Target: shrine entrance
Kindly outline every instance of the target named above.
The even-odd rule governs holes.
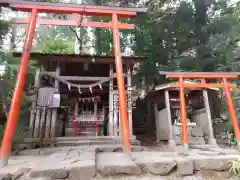
[[[236,88],[238,84],[234,83],[235,84],[227,82],[229,81],[235,80],[239,78],[239,73],[235,72],[230,73],[216,72],[217,73],[209,72],[204,73],[198,72],[161,72],[161,74],[165,74],[168,79],[173,79],[178,80],[176,84],[175,84],[171,86],[179,89],[180,109],[180,115],[182,135],[182,143],[185,149],[188,149],[188,144],[187,121],[187,116],[186,109],[185,94],[184,90],[190,88],[200,88],[204,89],[209,88],[223,88],[224,90],[226,101],[228,108],[228,109],[234,130],[235,139],[236,139],[238,146],[239,150],[240,148],[240,132],[238,123],[235,110],[231,96],[230,88]],[[194,83],[187,83],[183,80],[187,80],[185,79],[190,79],[194,81]]]
[[[18,117],[21,96],[23,92],[24,82],[26,78],[27,71],[30,54],[36,28],[36,24],[49,25],[72,26],[80,27],[81,26],[86,27],[109,28],[113,30],[113,38],[114,60],[116,72],[117,86],[119,97],[120,117],[121,123],[122,139],[124,146],[124,152],[131,152],[131,146],[130,139],[128,118],[126,98],[126,93],[124,79],[120,45],[119,29],[133,29],[133,24],[125,24],[119,22],[119,18],[133,18],[137,16],[137,14],[148,11],[144,8],[130,8],[110,7],[87,5],[68,4],[60,3],[54,3],[34,2],[15,0],[17,1],[10,1],[6,0],[0,3],[2,5],[11,8],[12,10],[26,12],[31,14],[29,18],[15,19],[11,23],[20,24],[27,24],[28,26],[23,51],[21,55],[20,67],[17,78],[16,85],[12,99],[7,123],[1,147],[1,165],[4,166],[8,163],[8,158],[11,148],[16,126],[16,122]],[[63,20],[41,19],[37,17],[39,13],[67,14],[70,15],[70,20]],[[112,18],[109,22],[91,22],[86,18],[89,16],[94,16],[96,17],[103,16]],[[91,91],[93,85],[81,86],[72,83],[77,89],[81,90],[81,88],[87,88]],[[57,78],[59,74],[55,74],[55,79],[57,79],[63,83],[67,83],[63,80]],[[53,125],[54,129],[56,125],[54,120]],[[53,113],[56,117],[57,110]],[[68,83],[68,87],[72,85]]]

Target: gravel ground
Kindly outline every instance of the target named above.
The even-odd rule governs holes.
[[[182,177],[176,174],[171,174],[167,176],[155,176],[150,174],[146,175],[134,176],[123,176],[125,175],[114,177],[102,177],[98,176],[91,180],[240,180],[240,175],[238,176],[234,176],[232,175],[228,172],[199,172],[195,174],[197,175],[191,176]]]

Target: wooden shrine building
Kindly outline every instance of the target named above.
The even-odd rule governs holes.
[[[32,97],[32,106],[29,127],[30,136],[34,138],[39,138],[42,126],[41,121],[43,114],[41,111],[41,107],[38,107],[38,99],[39,89],[47,87],[56,87],[56,92],[60,92],[60,106],[57,108],[46,108],[44,115],[46,123],[45,124],[45,138],[64,136],[120,136],[118,99],[115,69],[113,56],[100,56],[60,54],[53,54],[31,53],[31,58],[37,61],[41,68],[37,69],[35,78],[34,87],[36,92]],[[132,126],[132,101],[131,97],[132,89],[132,72],[134,64],[142,62],[145,58],[143,57],[123,57],[123,67],[125,79],[125,87],[127,94],[127,99],[129,122],[129,127],[131,136],[133,135]],[[15,56],[21,56],[21,53],[15,53]]]

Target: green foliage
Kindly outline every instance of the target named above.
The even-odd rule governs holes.
[[[68,54],[73,54],[74,52],[74,42],[69,41],[57,40],[52,40],[48,39],[50,40],[44,40],[38,43],[37,45],[37,49],[42,52],[45,53],[51,53]]]
[[[8,32],[10,27],[9,23],[3,20],[0,20],[0,39],[3,39],[4,37]]]
[[[240,158],[237,159],[229,161],[229,166],[228,164],[229,170],[230,172],[235,174],[239,174],[240,172]]]
[[[228,5],[228,0],[220,1],[212,1],[204,0],[200,1],[196,0],[190,1],[181,1],[177,3],[173,0],[164,1],[150,0],[147,4],[149,10],[147,14],[138,18],[135,23],[136,27],[134,31],[135,37],[135,42],[132,48],[137,55],[147,56],[150,62],[146,62],[150,67],[145,69],[145,65],[140,68],[141,75],[145,74],[147,80],[147,84],[153,84],[158,76],[158,70],[173,71],[177,70],[192,71],[229,71],[232,60],[239,56],[238,46],[240,30],[239,11],[240,8],[238,4]]]

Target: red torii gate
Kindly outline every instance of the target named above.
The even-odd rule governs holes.
[[[23,50],[18,74],[15,88],[11,103],[9,114],[0,150],[1,166],[7,165],[9,153],[10,152],[15,131],[17,118],[18,118],[20,102],[22,94],[27,71],[29,58],[35,31],[36,24],[66,26],[82,26],[86,27],[109,28],[113,29],[113,39],[115,60],[118,92],[120,102],[120,113],[122,136],[124,148],[124,152],[131,152],[131,143],[130,143],[128,118],[126,100],[126,94],[124,84],[124,80],[120,48],[119,29],[133,29],[135,25],[131,24],[118,23],[118,18],[132,18],[136,17],[138,13],[146,12],[148,10],[144,8],[129,8],[111,7],[88,5],[83,5],[60,3],[45,3],[14,0],[6,0],[0,4],[7,6],[16,11],[31,12],[31,18],[13,19],[12,23],[21,24],[28,24],[27,32]],[[72,15],[72,20],[61,20],[39,19],[37,17],[38,13],[70,14]],[[103,16],[112,17],[112,21],[108,22],[92,22],[85,19],[81,21],[79,15],[88,16]]]
[[[188,147],[188,136],[187,132],[186,111],[186,106],[184,93],[184,89],[187,88],[223,88],[224,90],[227,104],[234,130],[235,137],[238,145],[239,150],[240,148],[240,132],[235,110],[232,100],[231,95],[229,88],[236,88],[237,86],[236,84],[232,84],[227,82],[228,79],[236,79],[238,78],[240,73],[236,72],[229,73],[219,72],[166,72],[160,72],[160,74],[165,74],[167,78],[172,79],[178,79],[178,83],[174,87],[179,88],[180,94],[180,117],[182,124],[182,143],[185,149],[189,148]],[[185,78],[192,79],[197,79],[201,81],[198,83],[185,83],[184,80]],[[208,83],[207,84],[206,79],[212,79],[221,80],[221,83]]]

